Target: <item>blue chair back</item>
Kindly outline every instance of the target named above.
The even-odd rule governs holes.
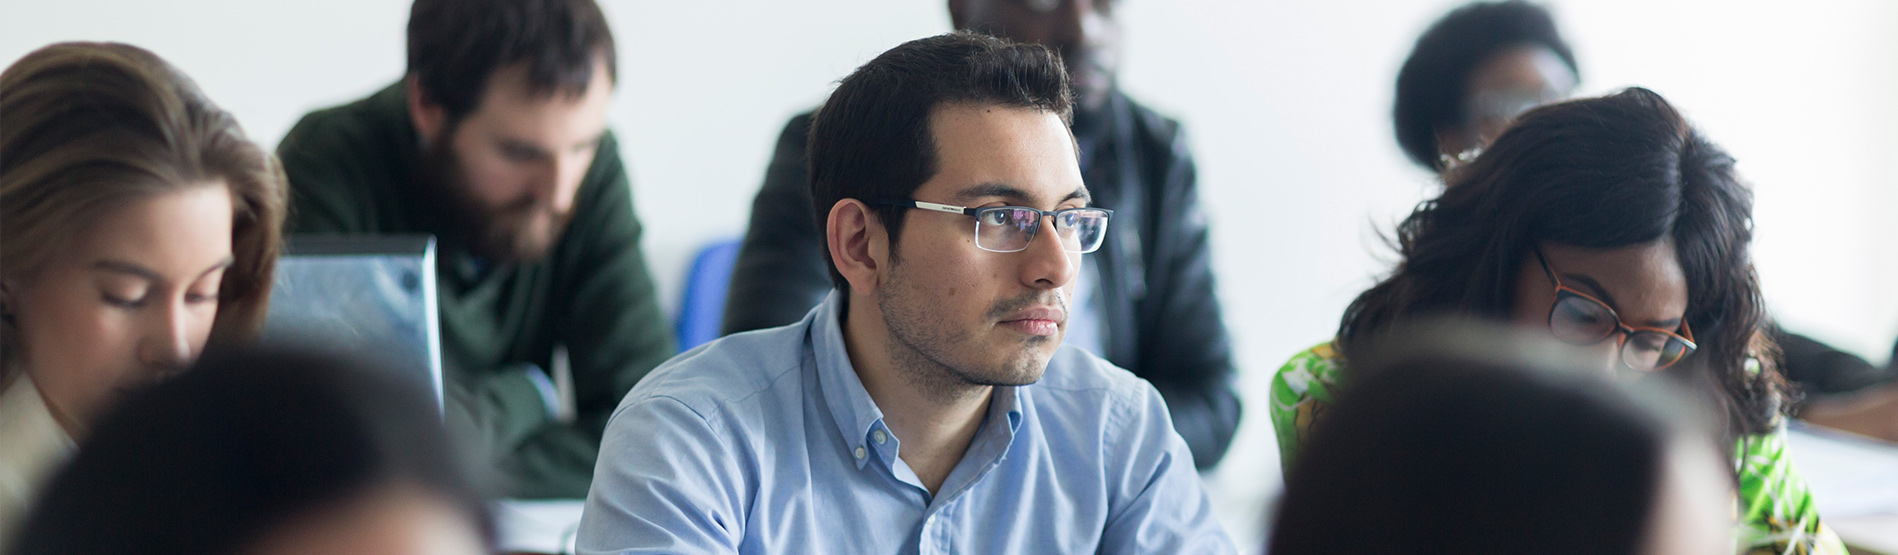
[[[739,239],[727,239],[712,242],[701,250],[695,258],[686,281],[675,326],[680,353],[718,338],[728,289],[740,246]]]

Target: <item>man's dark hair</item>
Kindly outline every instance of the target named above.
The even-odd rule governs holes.
[[[1398,74],[1394,115],[1397,140],[1407,155],[1415,164],[1440,170],[1437,130],[1443,126],[1464,124],[1467,119],[1465,99],[1468,94],[1468,83],[1475,68],[1494,55],[1516,46],[1535,45],[1547,47],[1578,75],[1577,63],[1569,46],[1562,38],[1550,13],[1543,7],[1518,0],[1494,3],[1473,3],[1454,10],[1432,25],[1419,39]]]
[[[844,198],[867,201],[908,199],[919,186],[938,172],[937,150],[930,127],[932,111],[945,104],[964,103],[1055,112],[1065,123],[1071,119],[1072,100],[1068,77],[1060,58],[1044,46],[1018,43],[974,33],[957,32],[907,42],[876,57],[846,77],[814,116],[808,148],[811,189],[818,229],[824,231],[831,207]],[[894,254],[907,209],[873,205],[872,212],[887,230]],[[841,290],[848,286],[825,248],[825,258],[835,286]]]
[[[527,81],[535,94],[582,95],[593,78],[594,60],[603,58],[608,78],[616,82],[616,58],[614,40],[602,10],[593,0],[415,0],[408,25],[408,75],[415,76],[428,101],[442,106],[456,120],[476,110],[492,74],[501,67],[522,61],[527,64]]]

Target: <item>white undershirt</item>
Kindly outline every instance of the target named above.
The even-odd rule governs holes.
[[[0,446],[5,446],[0,451],[0,551],[6,550],[13,541],[16,527],[20,526],[35,497],[51,474],[76,451],[75,443],[53,417],[38,389],[28,376],[21,374],[0,393]]]

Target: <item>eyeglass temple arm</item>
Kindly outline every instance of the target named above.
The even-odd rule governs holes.
[[[878,199],[863,201],[869,204],[921,209],[972,216],[976,215],[979,209],[943,204],[911,200],[896,200]]]
[[[959,206],[918,201],[909,201],[906,203],[916,208],[955,214],[971,215],[975,215],[978,209],[970,208]]]
[[[1532,251],[1535,255],[1542,270],[1556,288],[1561,288],[1560,281],[1546,262],[1545,258],[1538,247],[1532,246]]]

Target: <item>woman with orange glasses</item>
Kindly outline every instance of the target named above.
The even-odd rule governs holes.
[[[1628,379],[1670,379],[1701,396],[1722,415],[1739,495],[1737,541],[1751,552],[1845,554],[1842,543],[1821,523],[1804,480],[1794,470],[1786,446],[1782,407],[1787,389],[1762,330],[1764,317],[1758,281],[1749,258],[1752,194],[1735,176],[1732,157],[1697,133],[1660,95],[1638,88],[1608,96],[1553,104],[1527,112],[1478,158],[1445,174],[1444,194],[1420,206],[1395,230],[1401,260],[1394,272],[1348,306],[1334,340],[1294,356],[1274,377],[1270,409],[1287,471],[1295,473],[1300,445],[1312,434],[1324,434],[1323,412],[1350,379],[1347,360],[1369,356],[1360,350],[1399,325],[1445,316],[1479,317],[1516,323],[1588,349],[1603,370]]]

